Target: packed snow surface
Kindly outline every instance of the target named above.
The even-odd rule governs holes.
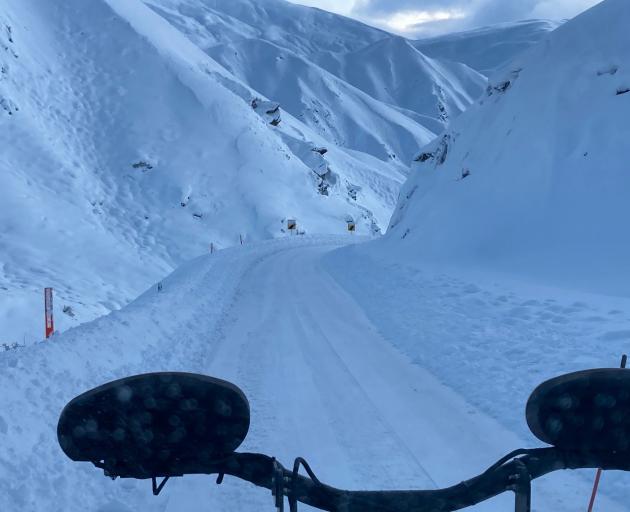
[[[545,290],[523,290],[433,273],[404,273],[404,269],[375,265],[358,245],[337,253],[336,249],[354,241],[347,237],[294,237],[229,249],[191,261],[162,282],[161,292],[155,286],[125,308],[40,343],[0,355],[0,510],[128,512],[134,510],[172,512],[211,510],[250,512],[273,509],[270,493],[229,477],[219,488],[207,475],[172,479],[158,498],[151,496],[149,481],[109,480],[91,464],[70,462],[56,443],[56,422],[64,404],[83,391],[119,377],[150,371],[192,371],[227,379],[242,388],[250,401],[252,416],[250,432],[241,449],[275,455],[286,466],[298,455],[306,457],[324,482],[350,489],[431,489],[450,485],[479,473],[511,449],[539,444],[524,429],[524,402],[533,385],[561,371],[608,364],[622,346],[621,337],[611,335],[624,321],[628,329],[628,301],[615,303],[617,314],[608,311],[610,299],[591,297],[556,296]],[[534,510],[568,511],[582,509],[590,489],[592,472],[550,475],[535,484]],[[597,506],[611,512],[626,510],[606,496],[614,480],[606,473]],[[513,507],[511,492],[470,510],[500,512]],[[583,339],[600,334],[602,350],[584,348]],[[488,358],[489,344],[502,343],[507,352]],[[538,325],[530,317],[545,314]],[[532,293],[537,299],[522,304]],[[554,317],[577,322],[555,322]]]
[[[630,5],[626,0],[607,0],[553,31],[548,38],[524,54],[491,81],[483,98],[451,124],[451,128],[418,153],[412,174],[401,193],[399,204],[380,248],[382,255],[410,263],[425,260],[526,276],[550,284],[628,296],[630,292],[630,239],[628,235],[630,175],[628,165],[630,154],[630,64],[628,60]]]

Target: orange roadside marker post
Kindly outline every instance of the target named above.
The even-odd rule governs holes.
[[[45,306],[45,338],[47,339],[53,334],[54,330],[53,307],[53,288],[47,286],[44,290]]]

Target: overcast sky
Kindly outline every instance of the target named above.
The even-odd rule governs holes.
[[[419,37],[472,28],[502,22],[536,18],[559,19],[572,18],[601,0],[289,0],[295,3],[314,6],[358,19],[373,25],[410,37]]]

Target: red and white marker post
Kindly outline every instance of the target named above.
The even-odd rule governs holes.
[[[54,330],[53,307],[53,288],[48,287],[44,289],[45,307],[45,337],[48,338],[53,334]]]

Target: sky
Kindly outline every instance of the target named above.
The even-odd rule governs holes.
[[[571,18],[599,2],[601,0],[289,0],[295,3],[313,6],[355,18],[372,25],[409,37],[423,37],[510,21],[538,18],[561,20]]]

